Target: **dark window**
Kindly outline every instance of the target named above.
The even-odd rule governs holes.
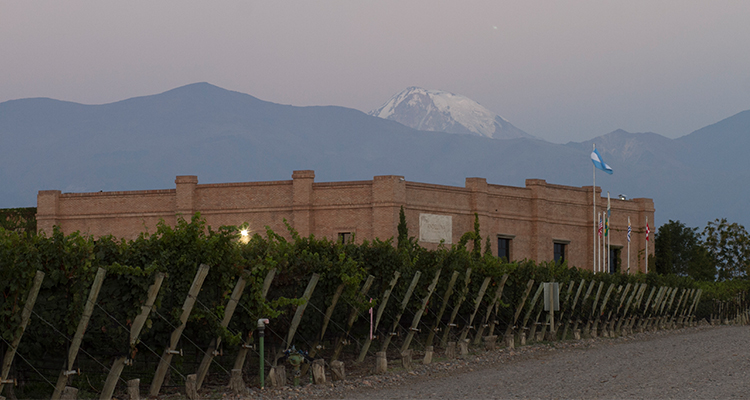
[[[499,238],[498,239],[498,252],[497,256],[500,258],[504,258],[506,262],[507,261],[510,261],[510,251],[511,239],[507,238],[501,238],[503,237]]]
[[[609,256],[609,262],[610,268],[609,272],[612,274],[619,272],[620,268],[619,262],[620,254],[620,249],[618,248],[614,248],[610,247]]]
[[[555,242],[554,245],[554,261],[560,263],[564,262],[566,259],[565,250],[566,252],[566,244],[562,243],[559,243]]]
[[[341,244],[345,244],[349,242],[351,240],[352,236],[351,232],[339,232],[338,235],[338,242]]]

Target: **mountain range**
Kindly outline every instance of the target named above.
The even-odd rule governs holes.
[[[690,226],[702,227],[718,217],[750,226],[747,212],[749,160],[743,153],[750,148],[750,111],[746,111],[674,140],[654,133],[631,133],[619,130],[582,143],[555,144],[526,136],[507,139],[495,139],[479,135],[417,130],[392,120],[377,117],[349,108],[333,106],[297,107],[266,102],[249,95],[216,87],[207,83],[196,83],[155,95],[133,98],[104,105],[86,105],[44,98],[19,99],[0,103],[0,160],[0,208],[35,206],[38,190],[57,189],[66,192],[82,192],[173,188],[175,175],[197,175],[200,183],[234,182],[290,179],[293,170],[315,169],[317,182],[372,179],[375,175],[399,174],[411,181],[463,186],[466,177],[483,177],[493,184],[524,186],[525,179],[538,178],[560,185],[585,186],[592,184],[592,166],[589,156],[594,143],[615,174],[597,173],[596,184],[613,195],[654,198],[656,210],[655,227],[669,220],[679,220]]]

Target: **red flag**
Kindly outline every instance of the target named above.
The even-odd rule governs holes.
[[[650,229],[648,223],[646,225],[646,241],[649,241],[649,235]]]

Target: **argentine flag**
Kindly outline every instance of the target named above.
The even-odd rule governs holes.
[[[591,157],[592,161],[596,168],[600,169],[608,174],[612,174],[613,172],[612,168],[604,162],[601,156],[595,148],[591,154]]]

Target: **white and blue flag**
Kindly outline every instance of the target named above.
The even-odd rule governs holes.
[[[630,242],[631,240],[631,226],[629,221],[628,225],[627,234],[627,241]]]
[[[592,163],[593,162],[595,166],[595,167],[607,173],[608,174],[612,174],[613,172],[612,168],[604,162],[601,156],[595,148],[591,154]]]

